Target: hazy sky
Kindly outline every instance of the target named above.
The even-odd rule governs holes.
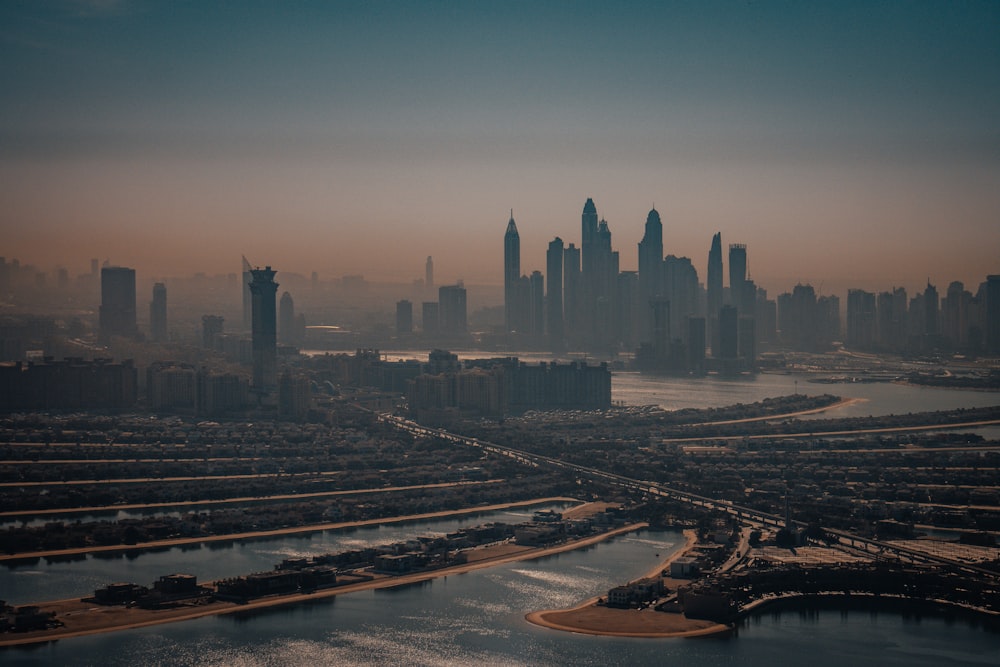
[[[855,285],[872,289],[964,280],[972,290],[987,273],[1000,273],[1000,2],[415,2],[4,1],[0,9],[0,254],[46,268],[60,264],[82,272],[92,256],[160,276],[238,271],[242,253],[254,263],[329,278],[357,272],[372,280],[408,281],[422,276],[425,256],[434,255],[437,282],[502,283],[502,240],[511,207],[521,234],[522,270],[544,269],[545,244],[555,236],[579,244],[581,207],[590,196],[609,223],[623,269],[635,269],[645,215],[654,203],[663,218],[665,252],[692,257],[703,281],[711,235],[747,244],[751,276],[775,295],[802,280],[831,291]]]

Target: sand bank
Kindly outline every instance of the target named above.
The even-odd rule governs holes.
[[[594,597],[571,609],[538,611],[527,614],[525,618],[531,623],[551,629],[592,635],[649,638],[691,637],[712,635],[731,632],[730,626],[706,620],[689,619],[681,613],[658,612],[650,610],[621,609],[596,605],[599,598]],[[643,578],[655,577],[668,568],[671,562],[683,556],[696,544],[697,538],[695,530],[684,530],[687,540],[685,545],[649,571]],[[676,586],[676,581],[668,580],[668,585]]]

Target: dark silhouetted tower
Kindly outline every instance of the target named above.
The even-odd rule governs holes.
[[[404,299],[397,302],[396,307],[396,327],[397,335],[407,335],[413,332],[413,312],[412,303],[408,300]]]
[[[547,281],[546,303],[547,311],[547,329],[549,337],[550,348],[554,351],[562,350],[564,342],[563,287],[563,268],[564,246],[561,238],[557,237],[549,243],[546,255]]]
[[[582,218],[582,259],[581,270],[585,275],[591,273],[594,265],[598,231],[598,216],[595,205],[592,198],[588,198],[583,209]]]
[[[264,269],[250,269],[251,279],[249,286],[252,297],[252,343],[253,365],[253,390],[262,394],[273,392],[277,385],[276,293],[278,286],[274,281],[275,272],[267,265]]]
[[[432,257],[428,256],[426,260],[425,267],[425,285],[427,289],[433,288],[434,284],[434,270]]]
[[[719,317],[720,343],[720,353],[714,356],[721,359],[736,359],[738,356],[739,328],[738,319],[738,311],[735,306],[728,305],[721,307]]]
[[[533,271],[529,279],[529,331],[532,336],[539,337],[543,336],[544,332],[544,277],[540,271]]]
[[[663,242],[662,238],[663,230],[660,217],[655,208],[648,213],[643,237],[638,246],[639,289],[641,302],[647,303],[663,292]],[[640,329],[639,336],[642,341],[652,341],[652,335],[651,310],[642,308],[640,318]]]
[[[509,332],[521,328],[518,315],[518,282],[520,278],[520,247],[519,234],[511,212],[511,216],[508,223],[504,237],[504,288],[505,310],[505,330]]]
[[[467,332],[467,313],[466,290],[462,284],[448,286],[439,287],[439,327],[442,334],[452,336],[464,336]]]
[[[706,285],[707,297],[707,314],[708,336],[714,355],[719,347],[718,322],[720,310],[723,304],[723,261],[721,239],[721,233],[716,233],[713,237],[708,258]]]
[[[252,268],[245,256],[242,256],[242,284],[243,326],[244,330],[251,330],[252,326],[252,297],[250,289],[250,284],[252,280]]]
[[[582,282],[580,249],[571,242],[566,249],[564,255],[563,284],[564,300],[563,304],[565,329],[571,332],[574,342],[579,340],[581,321]]]
[[[753,307],[755,300],[755,289],[749,289],[747,274],[747,252],[745,244],[730,244],[729,253],[730,301],[737,307],[740,316],[753,314]]]
[[[99,326],[101,339],[106,340],[113,336],[135,337],[137,332],[136,317],[136,303],[135,270],[130,268],[105,266],[101,270],[101,304],[99,312]]]
[[[156,342],[166,342],[167,338],[167,291],[164,283],[155,283],[152,292],[152,300],[150,304],[150,331],[152,340]]]

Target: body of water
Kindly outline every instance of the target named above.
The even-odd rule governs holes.
[[[745,620],[734,634],[724,638],[646,640],[583,636],[538,628],[523,620],[529,611],[570,606],[641,574],[684,542],[680,533],[643,531],[583,549],[537,560],[514,563],[391,590],[359,592],[313,603],[243,615],[223,616],[62,641],[29,648],[0,650],[0,662],[6,665],[95,665],[154,664],[263,666],[314,664],[586,665],[637,664],[760,665],[808,663],[816,667],[852,664],[905,665],[1000,665],[1000,634],[983,629],[973,620],[944,613],[821,609],[800,604],[766,609]],[[202,546],[107,559],[89,557],[66,563],[38,563],[0,569],[0,598],[15,604],[85,595],[110,582],[122,580],[148,584],[164,573],[193,572],[204,580],[269,569],[282,559],[386,543],[488,521],[524,521],[532,509],[453,519],[364,528],[210,547]],[[658,378],[618,372],[613,377],[613,400],[633,405],[660,405],[666,409],[724,406],[794,393],[832,393],[864,401],[826,414],[848,417],[995,405],[1000,398],[997,394],[885,384],[814,385],[795,375],[763,375],[729,380]]]
[[[1000,636],[969,621],[937,613],[905,614],[868,610],[843,611],[802,607],[769,608],[746,620],[732,636],[708,639],[633,639],[585,636],[531,626],[523,617],[532,610],[567,607],[605,592],[613,585],[640,575],[685,542],[679,531],[646,531],[619,537],[588,548],[530,561],[518,562],[394,589],[354,593],[303,605],[230,616],[222,616],[61,641],[30,648],[0,650],[0,660],[6,665],[194,665],[198,666],[359,665],[768,665],[808,664],[817,666],[870,665],[996,665],[1000,659]],[[419,534],[442,524],[411,525],[411,534]],[[274,551],[296,551],[295,544],[285,543]]]

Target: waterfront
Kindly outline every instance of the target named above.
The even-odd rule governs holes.
[[[843,665],[845,661],[904,665],[1000,664],[1000,635],[983,629],[973,620],[933,612],[903,613],[891,611],[816,609],[800,605],[767,608],[744,620],[733,637],[708,640],[641,640],[583,636],[536,628],[523,619],[531,611],[571,606],[641,574],[684,541],[678,532],[645,531],[577,551],[448,577],[396,589],[355,593],[309,604],[64,640],[31,648],[7,649],[0,653],[4,664],[134,664],[140,655],[144,664],[228,665],[343,664],[660,664],[671,661],[712,665],[787,663],[790,656],[806,656],[816,665]],[[189,570],[203,580],[268,569],[284,558],[385,543],[487,521],[522,521],[530,517],[529,510],[257,541],[168,550],[138,555],[49,563],[45,561],[0,570],[0,596],[13,604],[83,595],[112,581],[127,580],[147,584],[162,574]],[[613,382],[614,400],[639,405],[656,403],[668,409],[723,406],[793,393],[834,393],[862,399],[856,415],[833,412],[835,416],[875,415],[996,404],[998,394],[889,384],[814,385],[792,375],[762,375],[752,378],[659,379],[617,372]]]
[[[513,563],[400,588],[356,593],[313,603],[236,616],[216,617],[62,641],[26,649],[7,649],[2,653],[4,665],[123,665],[127,664],[248,665],[352,664],[465,665],[481,664],[542,665],[668,664],[743,665],[788,664],[807,654],[814,665],[872,664],[895,665],[994,665],[1000,655],[1000,635],[982,629],[973,622],[933,612],[905,614],[868,610],[812,609],[798,605],[768,608],[745,620],[733,637],[702,640],[641,640],[585,636],[537,628],[523,619],[527,611],[574,604],[642,572],[685,542],[679,531],[644,531],[583,549],[533,561]]]

